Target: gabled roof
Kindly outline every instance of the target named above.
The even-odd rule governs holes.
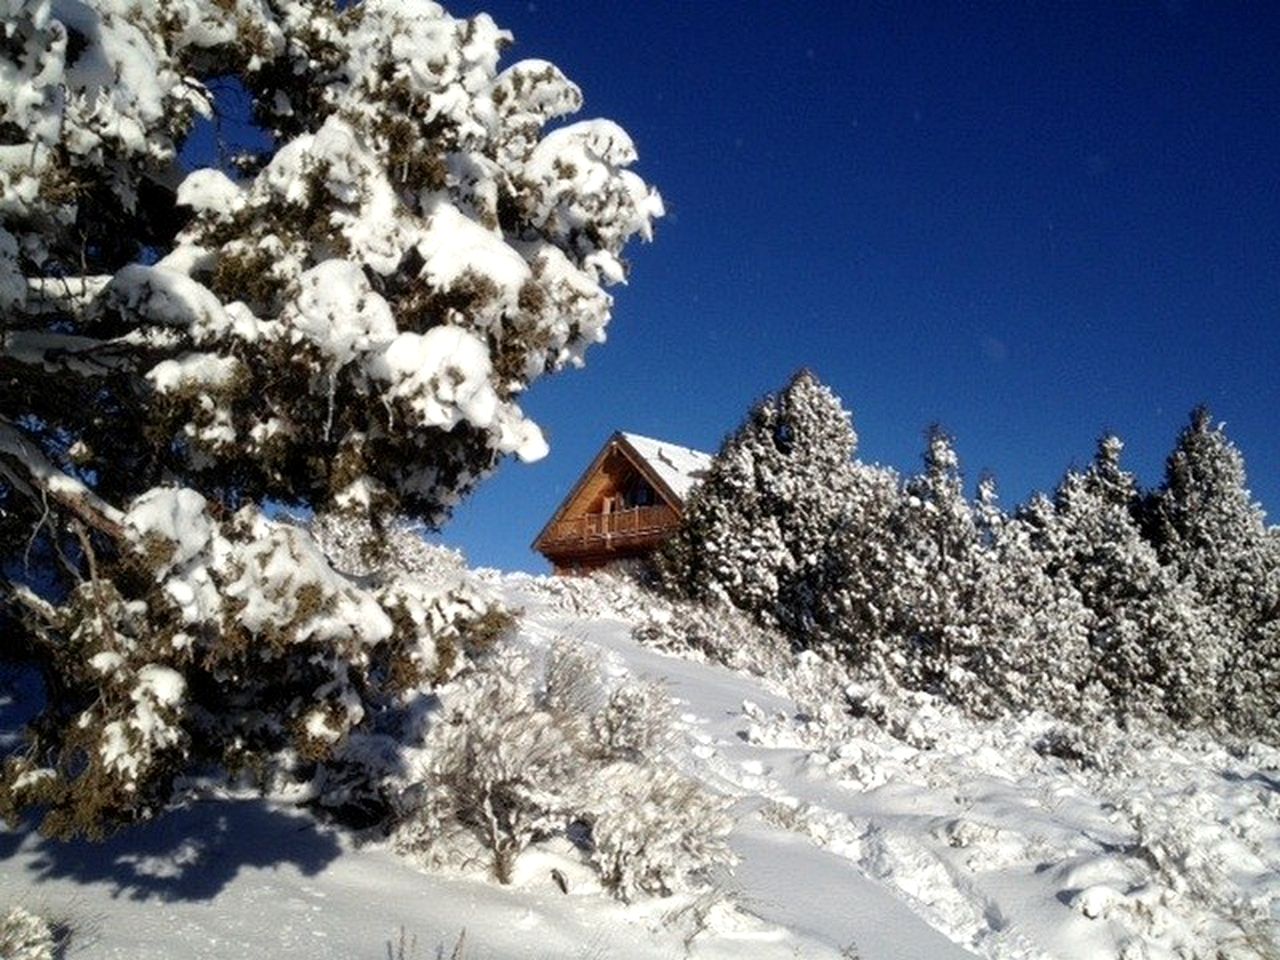
[[[678,510],[682,510],[689,494],[711,464],[712,457],[705,453],[656,439],[619,431],[611,435],[534,540],[532,546],[536,549],[538,544],[574,501],[582,488],[612,451],[618,450],[649,480],[661,497]]]
[[[621,436],[679,500],[682,506],[693,486],[702,478],[713,459],[709,454],[663,441],[630,433],[620,433]]]

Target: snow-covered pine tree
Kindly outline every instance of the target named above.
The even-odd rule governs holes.
[[[754,406],[741,426],[726,440],[687,506],[683,528],[668,543],[661,560],[665,582],[679,592],[694,599],[726,601],[756,616],[762,623],[781,627],[800,645],[808,644],[828,568],[826,554],[848,490],[857,438],[849,416],[836,395],[807,370],[800,370],[778,394],[766,396]]]
[[[971,674],[971,662],[983,642],[975,618],[977,584],[980,580],[982,544],[973,508],[964,494],[963,481],[952,439],[936,425],[928,431],[923,472],[907,480],[902,509],[895,525],[898,553],[896,579],[902,602],[897,606],[902,613],[896,628],[906,658],[904,679],[910,686],[935,692],[955,701],[971,702],[977,696],[968,690],[980,681]]]
[[[798,372],[779,395],[776,451],[780,456],[769,495],[780,508],[779,523],[792,560],[780,585],[777,620],[780,626],[802,646],[813,645],[813,632],[820,626],[823,599],[832,585],[828,556],[834,531],[848,511],[857,473],[855,461],[858,439],[850,412],[845,409],[839,397],[808,370]]]
[[[637,154],[625,131],[604,119],[546,127],[581,108],[581,92],[550,62],[526,59],[500,70],[499,55],[512,38],[484,14],[457,20],[429,0],[285,0],[281,3],[93,0],[9,5],[4,16],[7,55],[0,70],[0,370],[0,601],[7,614],[6,649],[36,658],[48,677],[49,707],[21,755],[9,758],[0,791],[0,808],[43,805],[49,832],[94,832],[157,810],[175,773],[201,761],[286,748],[321,761],[371,718],[391,662],[436,667],[437,622],[416,606],[333,572],[310,535],[261,512],[264,501],[367,513],[400,512],[434,524],[507,453],[534,460],[546,446],[516,400],[538,375],[581,363],[586,348],[602,339],[627,240],[648,235],[661,201],[629,168]],[[223,112],[213,82],[245,94],[268,147],[229,166],[192,169],[181,159],[192,128]]]
[[[898,475],[891,469],[854,461],[837,521],[827,550],[816,619],[815,642],[834,656],[875,673],[886,667],[899,650],[897,627],[904,615],[904,597],[897,592],[900,551],[897,538],[898,524],[903,512],[903,492]]]
[[[1089,644],[1091,616],[1075,587],[1060,569],[1051,575],[1036,542],[1053,523],[1054,504],[1040,494],[1010,517],[998,507],[994,478],[986,477],[980,482],[976,516],[984,548],[980,554],[973,617],[982,640],[969,662],[970,673],[981,682],[972,687],[966,707],[979,714],[1040,709],[1065,718],[1076,714],[1079,704],[1079,689],[1090,665]]]
[[[1207,683],[1215,676],[1222,687],[1219,702],[1205,705],[1210,719],[1237,732],[1256,731],[1280,737],[1280,600],[1280,550],[1266,526],[1264,513],[1247,488],[1244,458],[1205,406],[1194,409],[1167,462],[1164,483],[1148,500],[1147,529],[1163,560],[1202,598],[1212,624],[1206,647],[1197,654],[1205,674],[1199,681]]]
[[[1197,594],[1162,565],[1153,546],[1143,537],[1136,516],[1140,496],[1134,476],[1119,465],[1123,444],[1116,436],[1103,436],[1092,464],[1083,471],[1069,471],[1056,492],[1051,531],[1040,533],[1040,547],[1051,551],[1045,561],[1051,576],[1065,572],[1092,616],[1090,644],[1092,664],[1085,680],[1085,698],[1104,697],[1108,708],[1123,716],[1151,716],[1166,713],[1183,722],[1193,722],[1205,714],[1204,696],[1213,697],[1213,664],[1206,622]]]

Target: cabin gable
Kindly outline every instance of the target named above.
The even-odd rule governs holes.
[[[656,489],[654,482],[621,446],[611,446],[606,455],[587,476],[586,480],[565,505],[559,519],[585,515],[614,512],[623,509],[664,504],[678,510],[680,504],[672,502],[673,498]]]
[[[694,481],[681,472],[710,459],[703,454],[666,444],[673,453],[661,461],[653,454],[661,442],[616,432],[601,450],[531,546],[553,563],[557,575],[587,572],[616,561],[647,556],[678,528],[684,505],[683,495]]]

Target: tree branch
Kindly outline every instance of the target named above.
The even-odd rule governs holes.
[[[66,371],[84,376],[104,376],[119,372],[130,372],[135,368],[138,343],[124,338],[104,341],[88,337],[34,330],[19,330],[9,332],[0,337],[0,357],[13,362],[54,372]]]
[[[118,540],[124,536],[123,513],[99,497],[85,484],[55,467],[38,448],[5,418],[0,417],[0,471],[16,491],[33,500],[38,500],[37,491],[96,530]]]
[[[107,274],[73,277],[36,277],[27,279],[27,294],[24,312],[36,315],[54,313],[75,313],[87,307],[109,283],[113,276]]]

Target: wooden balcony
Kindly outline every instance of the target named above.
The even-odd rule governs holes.
[[[659,505],[618,510],[608,513],[587,514],[558,521],[552,525],[538,544],[539,549],[556,554],[591,554],[650,547],[662,541],[674,531],[680,522],[677,512],[669,506]]]

